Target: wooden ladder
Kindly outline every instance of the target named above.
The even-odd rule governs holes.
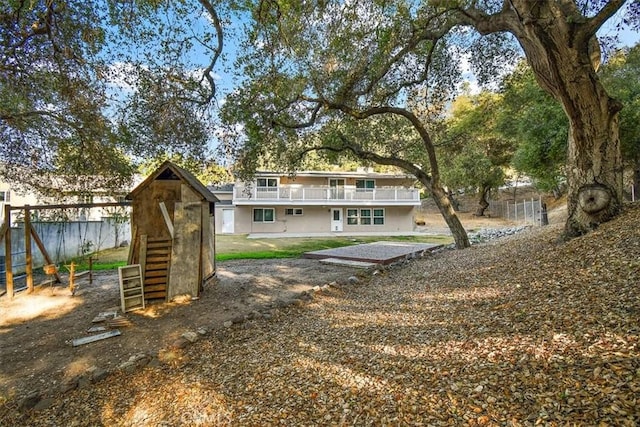
[[[141,245],[140,254],[141,266],[144,273],[144,300],[155,299],[166,299],[167,292],[169,265],[171,256],[171,249],[172,243],[170,239],[158,238],[146,238],[146,236],[141,236]]]

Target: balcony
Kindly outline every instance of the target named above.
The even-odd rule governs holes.
[[[270,204],[275,205],[379,205],[420,206],[419,190],[414,188],[396,187],[383,187],[371,189],[357,189],[353,187],[305,186],[247,187],[240,185],[235,185],[233,202],[237,205],[259,204],[266,205]]]

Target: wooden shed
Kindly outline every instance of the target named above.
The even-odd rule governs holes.
[[[204,283],[215,275],[215,236],[214,205],[218,200],[193,174],[166,160],[162,165],[125,197],[132,202],[132,238],[129,255],[129,264],[141,264],[144,278],[144,291],[145,299],[155,299],[162,298],[168,301],[179,295],[198,296]]]

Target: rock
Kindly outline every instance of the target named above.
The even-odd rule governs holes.
[[[91,384],[90,377],[86,375],[83,375],[78,378],[77,387],[80,388],[85,388],[89,386]]]
[[[130,362],[135,363],[137,367],[141,367],[146,366],[149,362],[151,359],[153,357],[145,353],[139,353],[135,355],[132,355],[129,359]]]
[[[254,319],[258,319],[262,317],[262,313],[258,312],[260,311],[252,310],[248,315],[248,319],[250,320]]]
[[[226,328],[230,328],[233,324],[233,322],[231,321],[225,321],[223,324],[224,327]]]
[[[136,369],[137,367],[135,362],[129,361],[125,361],[127,362],[124,362],[118,366],[118,369],[127,373],[133,373]]]
[[[209,332],[209,330],[205,327],[199,327],[196,331],[200,336],[204,336],[208,334]]]
[[[98,369],[94,370],[91,376],[91,381],[92,383],[96,383],[103,380],[104,379],[109,375],[109,371],[106,370],[101,368],[96,368]]]
[[[61,394],[63,394],[75,389],[78,388],[78,377],[75,377],[70,379],[63,381],[60,385],[58,389]]]
[[[34,408],[40,401],[41,400],[41,396],[39,392],[37,391],[33,391],[30,393],[22,399],[19,405],[19,409],[21,410],[25,410]]]
[[[355,276],[351,276],[348,278],[348,282],[351,284],[355,284],[359,283],[359,279]]]
[[[171,347],[177,349],[182,349],[188,346],[190,342],[186,339],[182,337],[181,337],[172,343]]]
[[[53,398],[47,398],[40,400],[33,408],[34,411],[38,411],[43,410],[48,408],[53,404],[54,400]]]
[[[192,343],[196,342],[199,338],[199,337],[198,333],[191,331],[190,331],[182,334],[182,338],[186,339],[187,340]]]

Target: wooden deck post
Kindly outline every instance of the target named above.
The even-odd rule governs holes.
[[[35,242],[43,256],[48,264],[53,264],[53,262],[45,248],[43,243],[39,236],[38,235],[35,229],[31,228],[31,234]],[[56,283],[61,283],[61,281],[58,270],[56,269],[54,274],[56,278]]]
[[[33,276],[32,244],[31,239],[31,212],[29,208],[25,206],[24,217],[24,227],[25,249],[26,275],[26,284],[28,293],[32,293],[34,289]]]
[[[4,207],[4,222],[6,226],[5,243],[5,263],[6,285],[6,289],[9,299],[13,299],[14,295],[14,288],[12,267],[11,242],[11,206],[7,204]]]

